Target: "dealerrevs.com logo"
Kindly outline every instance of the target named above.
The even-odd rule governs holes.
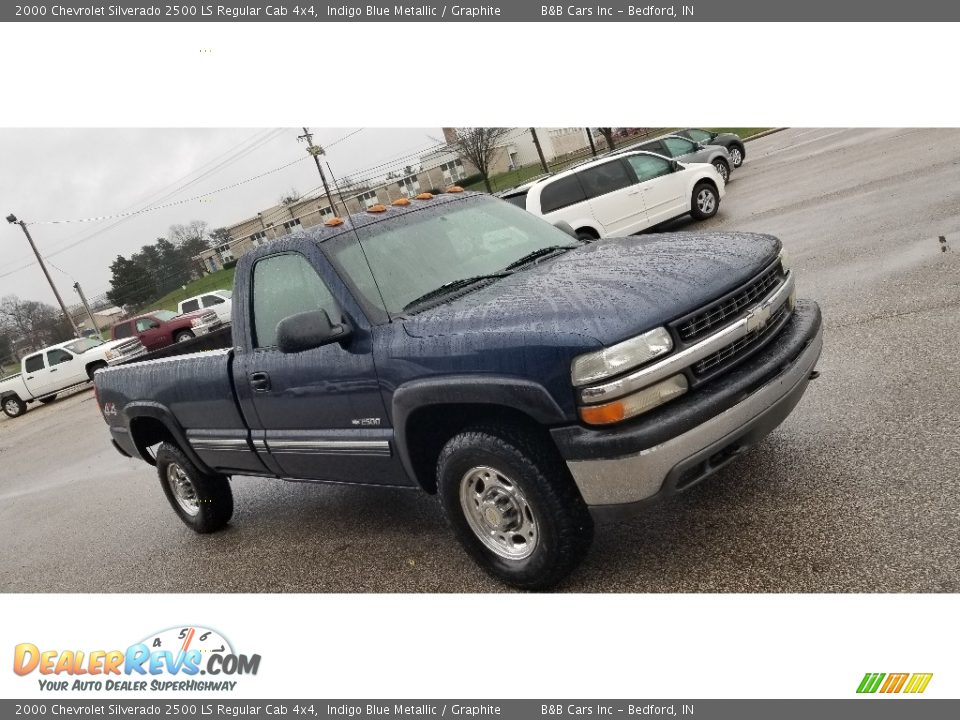
[[[236,688],[238,676],[257,675],[262,657],[258,654],[237,654],[228,640],[215,630],[197,626],[170,628],[150,635],[122,650],[45,650],[32,643],[21,643],[15,646],[13,669],[17,675],[26,677],[36,674],[40,689],[46,691],[117,691],[121,692],[156,691],[231,691]]]
[[[864,675],[856,691],[859,694],[871,694],[875,693],[888,694],[919,694],[924,692],[933,677],[932,673],[868,673]]]

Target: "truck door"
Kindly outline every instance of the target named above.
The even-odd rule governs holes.
[[[165,334],[160,330],[161,324],[157,319],[150,317],[144,317],[136,319],[136,333],[139,338],[148,351],[157,350],[169,344],[166,340]]]
[[[80,363],[74,355],[62,348],[54,348],[46,352],[46,368],[42,371],[41,390],[40,394],[50,394],[79,383],[87,379],[84,368],[80,367]]]
[[[318,249],[309,258],[299,252],[283,252],[259,258],[252,267],[247,291],[241,295],[248,321],[242,347],[235,357],[234,379],[243,408],[253,407],[255,417],[248,417],[255,445],[266,448],[280,475],[298,479],[339,481],[369,484],[409,484],[397,458],[373,362],[370,328],[367,320]],[[335,343],[294,354],[284,354],[276,346],[277,324],[290,315],[324,308],[333,322],[348,321],[353,333],[341,344]]]
[[[24,384],[33,398],[43,394],[42,389],[46,380],[46,366],[44,362],[44,357],[42,353],[38,353],[24,358],[23,363],[23,378]],[[24,401],[30,398],[23,398]]]

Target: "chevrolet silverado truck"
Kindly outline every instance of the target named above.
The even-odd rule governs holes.
[[[176,343],[182,343],[220,328],[223,324],[216,312],[210,309],[201,309],[180,315],[166,310],[153,311],[119,322],[110,328],[111,338],[118,339],[133,337],[138,338],[150,353]]]
[[[453,189],[436,196],[425,194],[317,226],[259,247],[240,258],[235,275],[232,347],[109,368],[96,374],[97,399],[117,451],[156,466],[162,488],[176,514],[197,533],[216,531],[230,520],[233,508],[229,477],[239,475],[417,489],[437,495],[451,528],[468,553],[493,576],[522,589],[549,589],[581,562],[592,540],[595,520],[649,509],[655,499],[687,490],[755,444],[787,417],[805,392],[822,349],[821,316],[816,302],[796,300],[794,275],[778,238],[757,234],[657,234],[587,241],[497,198]]]
[[[106,342],[96,338],[79,338],[51,346],[26,356],[21,360],[21,373],[0,380],[0,407],[7,416],[13,418],[18,417],[27,411],[28,403],[36,400],[44,404],[56,400],[57,394],[73,386],[92,381],[96,371],[109,365],[138,358],[146,353],[144,346],[135,338]]]

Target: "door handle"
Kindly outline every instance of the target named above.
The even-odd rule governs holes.
[[[52,368],[51,367],[50,372],[57,372],[58,368]]]
[[[638,190],[636,190],[628,192],[628,195],[633,196],[637,195],[642,191]]]
[[[268,373],[261,371],[251,372],[249,376],[249,382],[252,389],[256,392],[267,392],[271,389],[270,380]]]

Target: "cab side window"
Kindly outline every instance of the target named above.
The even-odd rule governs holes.
[[[671,157],[679,157],[694,152],[697,146],[692,142],[685,139],[672,137],[666,138],[662,141]]]
[[[44,369],[43,355],[38,354],[27,358],[24,362],[24,368],[26,372],[30,373],[39,371]]]
[[[67,351],[60,349],[55,349],[47,352],[47,364],[51,367],[71,360],[73,356]]]
[[[622,161],[618,159],[592,168],[586,169],[579,173],[581,182],[588,198],[595,198],[628,187],[634,183]]]
[[[640,183],[668,174],[673,170],[670,162],[663,158],[650,155],[634,155],[627,158],[637,177],[637,182]]]
[[[209,307],[224,303],[224,299],[218,296],[212,295],[206,295],[202,298],[204,308]]]
[[[541,212],[545,214],[571,205],[586,200],[584,191],[576,175],[572,175],[550,183],[543,188],[540,196]]]
[[[159,326],[158,322],[151,318],[141,318],[136,321],[137,332],[144,332],[151,329]]]
[[[340,311],[335,299],[326,284],[313,268],[304,256],[292,253],[265,257],[255,264],[252,280],[253,343],[255,348],[275,347],[277,343],[277,327],[281,320],[299,313],[321,309],[325,310],[334,324],[340,321]]]

